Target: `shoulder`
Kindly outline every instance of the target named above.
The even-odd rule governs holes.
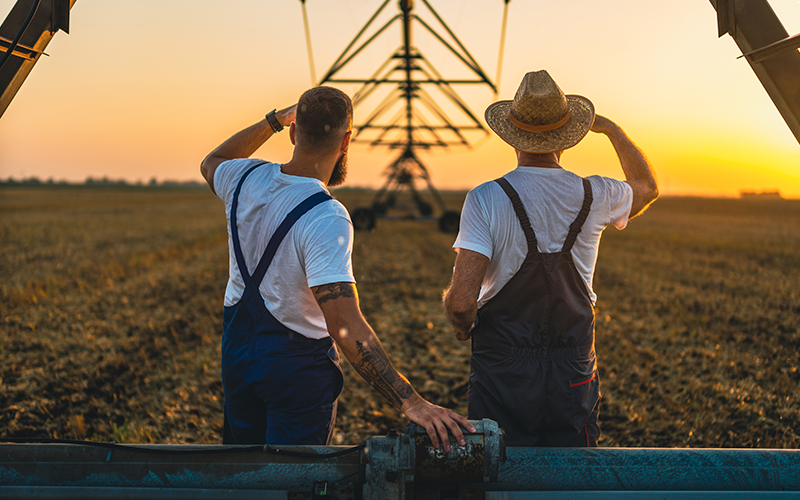
[[[302,240],[308,244],[313,244],[321,240],[325,240],[333,238],[341,242],[340,238],[347,240],[352,239],[353,230],[351,221],[347,209],[336,198],[332,198],[321,203],[309,211],[307,215],[301,219],[299,224],[302,235]]]
[[[275,164],[258,159],[244,158],[234,159],[223,162],[218,166],[214,174],[214,187],[218,197],[224,201],[229,199],[235,190],[236,186],[246,172],[251,168],[259,164],[265,164],[265,168],[269,165],[275,166]]]
[[[331,216],[338,217],[345,219],[349,221],[350,219],[349,213],[345,206],[337,199],[332,197],[332,199],[327,202],[326,212]]]
[[[586,178],[591,182],[593,193],[597,199],[598,195],[607,200],[611,200],[621,198],[632,198],[633,194],[631,186],[626,182],[611,178],[598,175],[594,175]]]
[[[502,189],[496,180],[492,180],[483,183],[472,189],[469,193],[470,194],[477,197],[490,197],[497,193],[502,192]]]
[[[485,210],[486,210],[497,202],[497,200],[501,200],[506,197],[501,186],[494,180],[492,180],[479,185],[468,192],[465,202],[465,205],[479,206]]]
[[[588,177],[592,185],[594,202],[592,206],[601,209],[602,221],[605,225],[612,224],[619,229],[623,229],[627,224],[633,200],[633,191],[630,185],[626,182],[606,177],[596,175]]]
[[[332,219],[336,219],[344,221],[350,224],[350,218],[349,213],[342,203],[332,196],[331,199],[322,202],[312,210],[313,212],[312,217],[309,219],[316,222],[320,222]]]
[[[295,242],[299,257],[304,269],[309,287],[336,282],[355,282],[352,272],[351,256],[353,244],[353,228],[346,209],[337,199],[331,199],[321,203],[309,212],[298,224],[299,228]]]

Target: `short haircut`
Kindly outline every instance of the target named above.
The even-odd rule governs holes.
[[[332,87],[320,86],[308,90],[302,94],[298,101],[296,115],[297,146],[304,151],[311,153],[328,153],[336,149],[340,144],[352,120],[353,110],[351,99],[343,92]]]

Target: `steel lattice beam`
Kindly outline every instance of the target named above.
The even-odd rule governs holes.
[[[790,37],[779,19],[766,0],[709,0],[718,12],[718,32],[720,37],[727,33],[734,39],[753,70],[797,140],[800,142],[800,53],[797,49],[800,44],[799,36]]]
[[[5,60],[0,67],[0,117],[1,117],[53,37],[58,30],[69,31],[69,13],[76,0],[18,0],[3,23],[0,27],[0,61]],[[5,57],[15,38],[19,39],[9,58]],[[26,26],[25,22],[32,11],[33,14]]]

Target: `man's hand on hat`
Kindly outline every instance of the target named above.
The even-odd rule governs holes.
[[[605,134],[606,135],[613,132],[618,127],[614,122],[607,118],[601,115],[597,114],[595,117],[591,130],[592,132]]]

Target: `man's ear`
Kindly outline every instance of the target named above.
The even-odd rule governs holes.
[[[350,142],[352,134],[352,129],[345,134],[345,135],[342,142],[341,153],[346,153],[349,147]]]
[[[295,121],[290,122],[289,131],[289,135],[292,145],[296,146],[296,125]]]

